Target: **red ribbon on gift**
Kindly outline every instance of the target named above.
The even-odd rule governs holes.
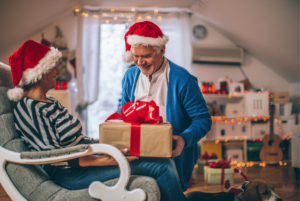
[[[131,134],[130,151],[132,156],[139,156],[140,154],[140,129],[141,123],[150,123],[156,125],[163,122],[163,120],[162,116],[159,116],[159,108],[154,101],[147,102],[145,101],[140,101],[138,100],[134,102],[129,102],[122,106],[121,110],[121,114],[117,113],[115,113],[108,117],[105,121],[118,119],[122,119],[123,121],[127,123],[131,123]]]
[[[227,168],[231,168],[231,161],[232,159],[227,160],[229,161],[218,161],[216,164],[215,162],[207,163],[206,165],[210,166],[212,168],[221,168],[221,180],[220,184],[222,185],[224,182],[224,174],[225,170],[223,169]]]

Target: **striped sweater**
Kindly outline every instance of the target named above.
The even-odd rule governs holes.
[[[24,97],[19,101],[14,109],[14,116],[15,126],[18,131],[22,134],[21,137],[26,144],[29,149],[39,151],[56,149],[63,148],[75,145],[79,143],[84,137],[82,134],[82,128],[81,124],[77,118],[69,114],[68,113],[67,109],[62,106],[57,100],[47,95],[47,99],[53,103],[44,102]]]

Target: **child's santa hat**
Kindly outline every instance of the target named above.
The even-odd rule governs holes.
[[[164,35],[159,27],[155,24],[149,21],[144,21],[142,22],[138,22],[131,26],[128,31],[125,35],[125,41],[126,51],[123,55],[123,61],[127,63],[132,63],[133,61],[133,55],[131,51],[131,46],[134,45],[154,46],[160,46],[165,45],[168,41],[169,40],[168,36]]]
[[[17,86],[20,86],[37,83],[42,77],[45,74],[55,67],[57,61],[62,55],[56,48],[52,47],[50,48],[46,46],[36,42],[32,40],[28,40],[15,52],[9,57],[9,65],[11,68],[11,72],[12,76],[13,84],[16,88],[8,90],[7,94],[10,100],[16,101],[20,100],[23,96],[23,89]]]

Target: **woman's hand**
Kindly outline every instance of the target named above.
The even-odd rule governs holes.
[[[94,166],[105,166],[114,165],[118,165],[117,161],[112,157],[112,156],[104,154],[106,155],[101,156],[87,155],[89,156],[80,157],[79,160],[79,164],[81,167]],[[130,161],[138,159],[140,157],[132,156],[126,156],[126,158],[130,163]],[[123,150],[119,150],[124,154],[128,152],[128,149],[121,149]]]

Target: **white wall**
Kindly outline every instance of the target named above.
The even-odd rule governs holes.
[[[245,49],[245,60],[243,64],[242,63],[242,68],[252,84],[257,88],[262,88],[268,91],[290,91],[290,83],[266,66],[261,62],[252,56]],[[218,78],[222,77],[227,76],[233,79],[233,81],[240,81],[245,79],[239,67],[235,66],[220,65],[200,64],[192,64],[191,73],[197,77],[199,81],[211,81],[215,83],[217,82]],[[205,26],[207,30],[207,36],[203,39],[200,40],[191,35],[191,40],[192,46],[227,46],[231,47],[237,45],[212,28],[204,21],[200,18],[196,16],[192,16],[190,23],[191,27],[191,33],[194,26],[200,24]]]
[[[290,86],[289,91],[290,97],[295,97],[300,96],[300,82],[295,82],[297,83],[290,83]]]
[[[45,32],[44,33],[44,38],[50,41],[51,43],[54,40],[56,32],[55,26],[57,25],[61,30],[64,37],[69,50],[74,50],[76,46],[77,38],[77,18],[78,17],[74,16],[73,12],[69,11],[59,19],[57,20],[53,23],[29,38],[26,40],[31,39],[35,41],[40,42],[41,42],[41,33]],[[14,53],[22,44],[25,40],[23,42],[12,47],[7,50],[6,53],[0,56],[0,61],[4,63],[8,64],[8,57]]]

